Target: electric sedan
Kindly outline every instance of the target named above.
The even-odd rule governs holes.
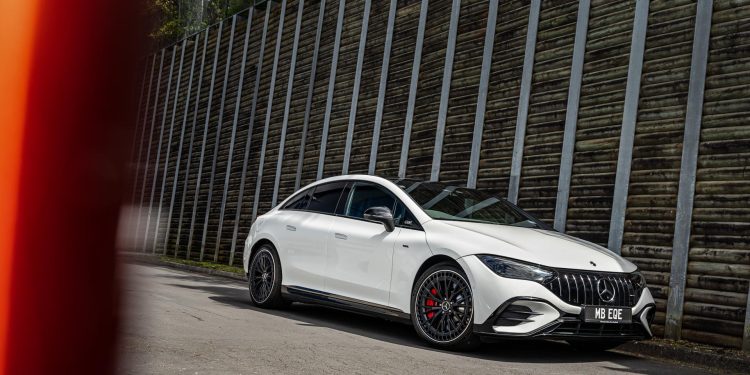
[[[353,175],[323,179],[303,188],[254,222],[244,245],[244,262],[252,303],[261,307],[280,307],[293,301],[320,304],[356,312],[411,322],[419,336],[434,346],[445,348],[468,348],[487,340],[503,338],[562,339],[582,348],[607,349],[625,341],[649,338],[656,304],[635,265],[601,246],[557,232],[506,200],[482,191],[435,182],[392,180],[371,176]]]

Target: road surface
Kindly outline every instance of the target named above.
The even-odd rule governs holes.
[[[249,304],[246,285],[238,281],[183,272],[163,267],[129,264],[123,264],[124,305],[120,341],[120,372],[124,374],[450,374],[584,374],[614,373],[683,374],[704,373],[702,370],[610,352],[592,354],[576,352],[562,342],[507,342],[482,346],[477,352],[456,353],[432,349],[422,344],[410,326],[315,306],[295,304],[285,311],[271,311],[258,309]]]

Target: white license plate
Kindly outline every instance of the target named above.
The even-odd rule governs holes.
[[[628,307],[617,307],[595,306],[584,306],[583,310],[584,321],[594,323],[611,323],[628,324],[632,323],[632,309]]]

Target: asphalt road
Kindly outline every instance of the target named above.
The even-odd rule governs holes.
[[[615,352],[583,353],[572,350],[567,344],[555,342],[509,342],[483,345],[477,352],[457,353],[436,350],[422,344],[410,326],[309,305],[295,304],[285,311],[271,311],[258,309],[249,304],[246,286],[243,282],[182,272],[162,267],[124,264],[124,303],[120,345],[121,351],[119,368],[122,374],[423,374],[565,374],[606,373],[691,374],[703,371],[670,363],[644,359]]]

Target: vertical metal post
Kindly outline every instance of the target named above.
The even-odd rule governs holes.
[[[167,112],[169,104],[169,98],[171,89],[171,85],[176,54],[177,47],[176,44],[173,48],[169,74],[168,76],[167,89],[165,97],[165,104],[163,109],[161,125],[156,157],[154,164],[154,170],[152,182],[150,199],[143,244],[144,249],[146,248],[149,237],[149,233],[151,225],[151,219],[153,208],[159,169],[159,164],[161,153],[161,148],[163,141],[164,130],[166,123]]]
[[[483,54],[482,66],[480,74],[480,79],[475,120],[467,181],[467,187],[472,188],[476,187],[479,162],[484,125],[487,96],[492,60],[498,5],[498,0],[490,0],[484,45]]]
[[[265,45],[272,2],[271,2],[265,12],[263,28],[259,53],[259,59],[257,65],[253,95],[251,105],[250,117],[248,123],[247,139],[245,145],[243,161],[238,196],[232,240],[230,251],[229,265],[232,265],[235,253],[236,240],[238,233],[245,186],[248,162],[249,157],[255,118],[257,102],[265,49]]]
[[[356,118],[358,103],[358,98],[361,84],[362,68],[367,37],[369,19],[371,4],[371,0],[365,0],[364,10],[361,29],[355,76],[354,85],[352,93],[352,98],[349,117],[342,170],[342,174],[348,174],[353,138],[354,129]]]
[[[138,107],[134,119],[134,126],[130,156],[129,170],[134,164],[137,165],[138,161],[136,158],[136,152],[137,144],[141,141],[143,136],[139,139],[138,135],[139,125],[141,129],[145,128],[145,121],[143,122],[139,121],[139,116],[144,106],[143,102],[146,85],[146,79],[148,72],[147,58],[145,58],[143,64],[143,73],[140,88],[140,92],[138,102]],[[136,187],[136,184],[135,178],[131,186],[133,197],[128,203],[133,204]],[[134,178],[138,174],[133,174]],[[152,73],[153,71],[153,65],[152,67]]]
[[[199,33],[197,35],[194,42],[188,85],[186,97],[184,103],[183,118],[178,151],[177,156],[177,162],[175,166],[175,177],[173,181],[170,204],[167,219],[167,225],[165,233],[164,248],[164,252],[166,255],[169,239],[169,234],[171,229],[172,219],[179,177],[184,141],[185,130],[186,130],[190,98],[191,98],[193,80],[195,67],[195,63],[197,58]],[[175,245],[175,257],[178,249]]]
[[[554,222],[554,228],[561,232],[565,231],[568,203],[573,161],[574,156],[578,114],[583,71],[590,4],[590,0],[579,0],[578,14],[569,85],[565,125],[562,148]]]
[[[214,144],[213,157],[209,182],[209,187],[206,208],[206,213],[204,217],[204,223],[201,244],[201,255],[200,259],[203,260],[207,236],[213,194],[214,182],[216,172],[219,148],[220,145],[226,94],[230,69],[237,15],[235,14],[232,18],[230,37],[225,65],[224,80],[222,88],[221,98]],[[213,261],[217,261],[218,253],[214,253]]]
[[[541,4],[541,0],[531,0],[523,66],[521,81],[514,143],[509,181],[508,200],[512,203],[517,203],[519,191],[526,129],[534,63],[536,42]]]
[[[146,144],[147,150],[146,159],[141,188],[138,218],[137,220],[135,236],[133,238],[137,239],[140,234],[140,229],[142,218],[142,214],[145,197],[146,182],[150,161],[152,144],[156,119],[156,115],[159,98],[159,94],[161,86],[161,77],[163,69],[165,50],[162,48],[159,69],[159,73],[157,79],[157,84],[152,113],[151,124],[149,134],[149,140],[147,146]],[[145,253],[145,246],[143,246],[143,250]]]
[[[385,96],[387,85],[389,66],[396,12],[398,4],[398,0],[391,0],[390,4],[385,42],[378,94],[373,132],[368,170],[368,174],[372,175],[375,173],[380,134],[383,115]]]
[[[230,179],[233,160],[233,156],[236,139],[236,135],[242,96],[248,48],[254,7],[250,7],[248,11],[244,42],[239,77],[238,87],[236,95],[231,138],[223,190],[217,236],[215,254],[218,254],[220,246],[222,233]]]
[[[185,176],[183,184],[183,189],[182,196],[184,197],[181,203],[179,218],[179,223],[175,248],[176,248],[176,254],[180,245],[183,226],[183,218],[188,187],[188,183],[192,158],[195,129],[197,122],[199,102],[202,88],[203,78],[209,33],[209,29],[206,28],[203,46],[198,83],[193,110],[193,114],[187,161],[185,172]],[[190,249],[189,246],[186,255],[186,259],[190,259]],[[198,41],[200,34],[196,35],[196,45]]]
[[[346,0],[340,0],[339,4],[337,24],[333,49],[326,104],[321,140],[317,173],[316,179],[320,180],[323,176],[329,128],[331,111],[335,86],[337,68],[343,24]]]
[[[422,0],[421,4],[419,21],[412,69],[405,121],[404,132],[402,139],[402,145],[400,157],[398,176],[400,178],[404,178],[406,173],[406,168],[410,143],[410,138],[413,124],[413,120],[419,74],[421,63],[421,56],[424,38],[425,29],[429,0]]]
[[[164,194],[166,188],[166,184],[169,162],[171,151],[172,139],[174,132],[175,117],[180,90],[185,50],[187,45],[187,39],[184,39],[182,45],[174,97],[173,102],[168,141],[162,177],[162,181],[159,198],[159,207],[157,212],[157,216],[155,224],[155,231],[152,252],[156,251],[158,241],[159,230],[161,223],[161,215],[163,206]],[[163,250],[163,253],[166,254],[166,245]],[[165,239],[169,236],[165,235]],[[177,176],[175,173],[175,180]]]
[[[222,36],[223,20],[218,24],[217,35],[217,41],[215,49],[208,98],[206,110],[205,121],[203,128],[203,142],[201,146],[197,178],[196,183],[190,228],[188,239],[188,245],[187,252],[189,255],[192,249],[193,237],[195,230],[195,222],[197,214],[198,201],[203,170],[206,144],[212,104],[215,81],[219,55],[220,45]],[[203,249],[201,249],[200,259],[203,260]],[[209,35],[207,29],[207,39]],[[207,205],[207,210],[210,208]]]
[[[440,168],[445,129],[447,118],[448,102],[450,91],[454,56],[461,0],[453,0],[451,14],[447,47],[442,82],[441,95],[438,112],[437,126],[432,165],[431,172],[431,181],[437,181],[439,177]]]
[[[634,18],[625,97],[617,166],[614,188],[612,209],[608,243],[608,248],[617,254],[621,254],[622,241],[624,230],[629,182],[630,178],[632,155],[638,107],[644,53],[647,30],[650,0],[637,0]]]
[[[746,313],[743,333],[743,337],[742,350],[746,352],[750,352],[750,287],[749,285],[746,306]]]
[[[286,0],[282,0],[274,56],[271,78],[267,103],[263,136],[259,158],[258,173],[257,173],[252,213],[252,220],[255,220],[258,211],[261,187],[264,169],[265,155],[272,112],[272,106],[276,83],[275,82],[277,73],[279,57],[283,33],[286,4]]]
[[[137,191],[137,179],[140,174],[141,164],[141,159],[143,148],[145,141],[145,134],[147,126],[147,118],[151,96],[151,90],[153,82],[153,77],[156,66],[156,53],[154,53],[152,60],[151,72],[149,75],[149,79],[148,92],[146,98],[145,108],[143,112],[143,117],[142,121],[141,134],[138,140],[139,145],[138,148],[138,152],[136,162],[136,171],[134,175],[134,185],[131,200],[132,204],[135,204]]]
[[[306,102],[300,148],[298,158],[295,181],[295,190],[299,189],[301,182],[301,173],[303,165],[306,142],[306,138],[308,130],[309,120],[313,96],[319,48],[324,17],[325,9],[325,0],[320,1],[319,13],[316,32],[316,36],[311,64],[311,71]]]
[[[291,102],[293,93],[294,79],[295,74],[297,53],[301,28],[303,11],[304,11],[304,0],[300,0],[298,5],[293,46],[291,54],[291,59],[287,87],[286,97],[283,117],[281,134],[277,162],[271,206],[275,207],[277,202],[279,189],[280,179],[283,165],[284,153]]]
[[[690,77],[686,111],[685,126],[677,202],[668,299],[666,311],[665,332],[665,338],[677,340],[681,338],[681,332],[683,313],[683,307],[689,250],[698,156],[704,93],[705,79],[709,45],[713,0],[702,0],[697,3],[697,11],[695,24]]]

